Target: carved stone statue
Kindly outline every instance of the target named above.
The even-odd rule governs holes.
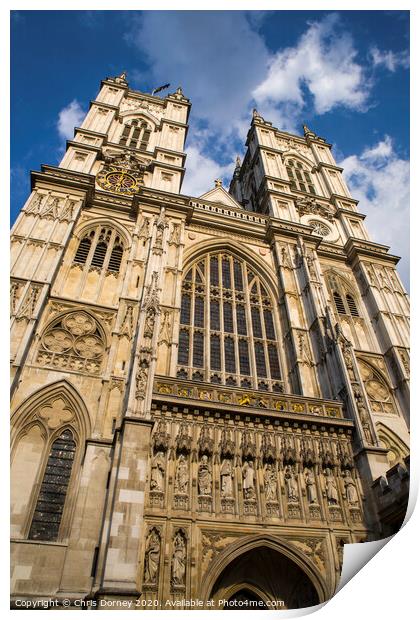
[[[312,279],[317,280],[317,274],[316,274],[314,254],[309,252],[306,256],[309,273]]]
[[[317,503],[317,494],[316,490],[315,477],[312,469],[306,469],[305,480],[308,502],[311,503]]]
[[[364,404],[364,400],[361,392],[358,387],[355,387],[353,391],[354,396],[362,427],[365,437],[366,442],[370,445],[374,444],[370,426],[368,414],[366,408]]]
[[[212,476],[211,469],[209,464],[207,455],[202,455],[198,469],[198,487],[200,495],[211,495],[212,489]]]
[[[159,567],[160,545],[160,539],[156,530],[152,529],[149,534],[146,543],[145,557],[144,580],[145,584],[157,584],[157,579]]]
[[[179,458],[176,470],[175,481],[175,490],[177,493],[188,494],[189,478],[188,471],[188,467],[185,456],[182,453]]]
[[[343,355],[346,367],[348,371],[350,380],[352,381],[356,381],[356,378],[354,370],[353,361],[351,353],[350,348],[348,345],[344,345],[342,351],[343,351]]]
[[[163,237],[165,229],[168,225],[164,211],[163,210],[160,216],[156,216],[156,230],[155,247],[158,248],[162,248],[163,241]]]
[[[157,247],[161,247],[162,245],[164,228],[159,226],[160,227],[157,227],[155,244]]]
[[[148,376],[148,366],[143,362],[139,367],[137,371],[136,378],[136,398],[142,400],[145,398],[145,394]]]
[[[144,333],[144,337],[148,338],[152,338],[153,336],[154,327],[156,315],[156,311],[154,307],[149,307],[147,310],[145,320]]]
[[[229,498],[233,496],[233,483],[232,485],[233,473],[232,463],[231,459],[224,458],[222,462],[220,470],[221,482],[221,496]]]
[[[171,236],[169,242],[171,244],[179,244],[180,242],[181,232],[181,228],[180,224],[174,224],[172,230]]]
[[[160,328],[159,338],[159,342],[164,342],[171,343],[171,312],[168,310],[164,310],[163,316]]]
[[[276,473],[274,467],[271,463],[267,463],[264,473],[264,483],[265,497],[267,502],[273,501],[277,501],[277,478]]]
[[[338,495],[336,483],[335,479],[332,473],[330,468],[326,468],[325,471],[326,496],[329,504],[338,504]]]
[[[353,505],[358,503],[357,491],[355,482],[350,473],[349,470],[346,470],[343,481],[344,482],[346,498],[349,504]]]
[[[180,531],[176,533],[174,540],[174,548],[172,560],[172,585],[176,585],[181,586],[185,585],[186,559],[186,544],[183,536]]]
[[[287,250],[285,246],[283,246],[280,251],[281,253],[281,263],[283,267],[290,269],[292,269],[292,266],[290,258]]]
[[[373,441],[372,434],[370,428],[369,423],[366,422],[362,424],[363,430],[365,437],[366,442],[370,445],[374,444],[373,443]]]
[[[155,454],[152,460],[151,469],[151,477],[150,486],[151,490],[163,491],[164,487],[165,464],[164,453],[160,451]]]
[[[243,486],[244,495],[245,499],[250,499],[254,498],[255,494],[255,471],[253,467],[253,464],[251,460],[245,462],[242,468]]]
[[[294,474],[294,469],[291,465],[287,465],[285,471],[284,477],[286,482],[287,494],[288,501],[293,502],[298,502],[298,487],[295,472]]]

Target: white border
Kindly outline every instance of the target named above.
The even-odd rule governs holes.
[[[414,617],[417,606],[416,591],[419,587],[417,574],[418,553],[415,546],[419,539],[420,519],[418,508],[402,530],[362,569],[320,610],[316,612],[319,620],[354,619],[355,615],[385,619],[405,618],[409,620]],[[119,4],[112,2],[104,6],[104,1],[61,0],[59,9],[56,2],[46,0],[37,2],[5,0],[0,10],[0,43],[3,58],[9,59],[9,10],[101,10],[107,9],[118,10],[300,10],[411,10],[411,75],[414,82],[411,93],[411,110],[418,110],[417,58],[419,58],[419,21],[417,5],[413,0],[399,1],[322,1],[316,4],[309,0],[281,1],[268,0],[258,3],[253,0],[225,0],[201,1],[199,6],[191,1],[146,1],[122,0]],[[3,64],[1,131],[2,185],[4,199],[2,203],[3,215],[0,230],[1,283],[3,290],[3,302],[0,306],[1,326],[4,331],[4,342],[8,341],[7,323],[8,273],[8,232],[6,211],[9,200],[9,137],[9,64],[6,60]],[[8,539],[7,485],[2,495],[3,521],[1,578],[2,589],[1,608],[6,611],[9,606]],[[8,434],[6,413],[8,409],[8,361],[5,352],[1,359],[1,394],[5,405],[1,408],[3,420],[3,484],[7,478],[8,464]],[[417,408],[413,407],[414,442],[412,441],[410,505],[414,503],[417,496],[418,478],[418,435]],[[411,116],[411,137],[413,170],[417,170],[418,150],[414,137],[418,134],[418,113]],[[413,277],[411,291],[416,320],[412,332],[412,343],[418,343],[418,328],[417,313],[418,291]],[[414,254],[417,240],[418,207],[416,199],[411,214],[411,240]],[[412,357],[412,374],[417,379],[418,358],[415,345]],[[267,618],[267,613],[288,617],[302,615],[301,612],[265,612],[263,617]],[[413,175],[412,194],[418,196],[419,174]],[[418,402],[418,388],[413,380],[413,404]],[[203,618],[203,614],[213,614],[218,612],[190,611],[192,615]],[[180,616],[186,613],[172,611],[170,618]],[[152,612],[155,619],[163,612]],[[262,617],[260,612],[254,612],[253,617]],[[346,548],[345,557],[345,568],[348,561]],[[413,263],[413,273],[418,264]],[[36,615],[42,611],[32,611]]]

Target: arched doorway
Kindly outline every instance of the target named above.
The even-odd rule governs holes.
[[[314,606],[321,602],[320,598],[314,585],[308,575],[290,558],[273,548],[263,545],[248,550],[233,559],[222,571],[216,580],[211,592],[211,597],[215,602],[215,609],[294,609]]]

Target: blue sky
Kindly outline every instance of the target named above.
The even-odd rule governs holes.
[[[409,13],[405,11],[184,11],[12,11],[11,28],[11,111],[12,221],[16,216],[29,191],[29,169],[39,169],[41,163],[57,164],[74,126],[80,123],[103,78],[127,70],[130,87],[147,92],[169,81],[173,91],[179,84],[193,103],[187,146],[187,173],[182,192],[196,196],[211,187],[215,178],[221,176],[227,186],[233,170],[235,157],[244,153],[244,144],[253,106],[279,129],[300,133],[303,121],[333,144],[335,157],[343,167],[354,197],[360,200],[359,210],[367,214],[368,229],[374,240],[391,246],[391,252],[403,256],[399,271],[408,287],[409,203],[409,86],[408,53]]]

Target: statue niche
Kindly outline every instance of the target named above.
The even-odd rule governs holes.
[[[184,533],[182,530],[178,530],[175,535],[173,541],[173,549],[171,571],[171,582],[172,590],[184,590],[186,581],[186,571],[187,549],[186,538]]]
[[[159,531],[155,528],[152,528],[149,532],[146,542],[144,565],[144,580],[143,584],[146,589],[157,589],[160,560],[160,554],[161,540]]]

